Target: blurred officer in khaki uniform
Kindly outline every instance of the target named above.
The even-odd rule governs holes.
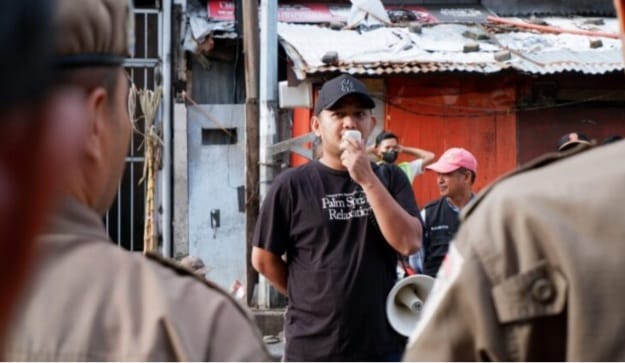
[[[110,242],[101,218],[111,204],[124,168],[124,159],[128,149],[131,129],[127,106],[128,82],[122,63],[128,51],[128,31],[129,17],[128,0],[59,0],[56,17],[59,33],[55,48],[58,85],[73,84],[81,87],[88,115],[82,119],[87,128],[81,147],[80,165],[68,173],[64,188],[66,197],[38,242],[39,254],[4,346],[4,358],[8,360],[45,361],[172,361],[259,361],[269,359],[259,333],[246,311],[224,293],[185,269],[123,251]]]
[[[79,138],[65,130],[69,125],[80,129],[82,102],[81,94],[75,89],[60,89],[50,92],[50,81],[52,68],[51,45],[53,40],[50,13],[53,4],[48,0],[2,0],[0,4],[0,100],[0,285],[2,289],[0,296],[0,343],[17,297],[28,271],[32,257],[34,238],[41,227],[58,191],[58,183],[68,167],[72,164]]]
[[[623,218],[625,199],[625,141],[578,153],[587,146],[581,145],[570,151],[547,155],[481,193],[463,212],[464,221],[439,272],[435,285],[426,303],[422,317],[409,341],[404,360],[445,361],[489,360],[496,361],[625,361],[625,315],[622,308],[625,295],[625,224]],[[625,0],[614,1],[624,11]],[[625,14],[619,12],[621,25]]]

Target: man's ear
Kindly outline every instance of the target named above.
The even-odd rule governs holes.
[[[104,147],[104,141],[103,136],[106,129],[106,123],[110,122],[109,117],[109,108],[108,110],[109,97],[108,92],[102,87],[97,87],[88,93],[86,102],[87,104],[87,111],[90,116],[88,119],[86,142],[87,155],[91,158],[96,159],[102,159],[105,155],[106,151]]]
[[[372,115],[371,116],[371,120],[370,125],[368,130],[367,135],[370,135],[373,130],[374,130],[377,123],[377,122],[376,118]],[[369,112],[371,112],[370,110]]]
[[[472,172],[469,170],[467,170],[467,172],[465,174],[466,179],[468,184],[472,185],[473,184],[472,180],[473,176],[473,172]]]
[[[314,132],[315,136],[320,136],[319,125],[320,127],[320,120],[317,115],[313,115],[311,118],[311,130]]]

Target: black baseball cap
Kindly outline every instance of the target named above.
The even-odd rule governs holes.
[[[319,92],[317,100],[314,109],[314,114],[319,115],[321,111],[332,108],[339,100],[348,95],[356,95],[361,101],[363,106],[368,109],[373,109],[376,105],[370,96],[366,87],[362,82],[348,74],[343,74],[325,82]]]
[[[557,151],[563,151],[571,148],[579,144],[584,144],[592,146],[592,144],[590,140],[587,136],[582,133],[578,132],[573,132],[563,135],[559,140],[557,146]]]

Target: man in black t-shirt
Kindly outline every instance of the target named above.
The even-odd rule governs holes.
[[[321,138],[322,153],[320,159],[282,173],[275,180],[263,203],[253,239],[252,264],[278,291],[288,296],[289,303],[285,323],[286,348],[285,359],[291,361],[399,360],[405,341],[387,323],[385,311],[385,300],[396,279],[397,253],[407,255],[416,251],[421,244],[422,230],[418,208],[409,183],[401,170],[393,165],[377,166],[369,161],[364,143],[375,124],[370,111],[375,105],[363,83],[348,75],[342,75],[326,82],[320,90],[311,125],[316,135]],[[345,137],[347,130],[361,131],[360,140]],[[280,258],[285,252],[287,257],[286,263]]]

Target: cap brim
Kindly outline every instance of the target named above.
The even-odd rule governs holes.
[[[565,149],[570,147],[574,147],[577,144],[581,144],[592,145],[592,143],[588,141],[584,140],[573,140],[566,142],[558,147],[558,151],[561,151]]]
[[[440,161],[427,166],[426,165],[426,169],[429,170],[439,173],[443,174],[450,173],[460,168],[459,167],[459,166]]]
[[[325,109],[330,110],[334,109],[339,102],[346,97],[350,96],[354,96],[358,97],[359,101],[361,102],[361,106],[366,109],[372,109],[376,106],[373,100],[369,95],[361,92],[352,92],[350,93],[344,94],[332,101]]]

